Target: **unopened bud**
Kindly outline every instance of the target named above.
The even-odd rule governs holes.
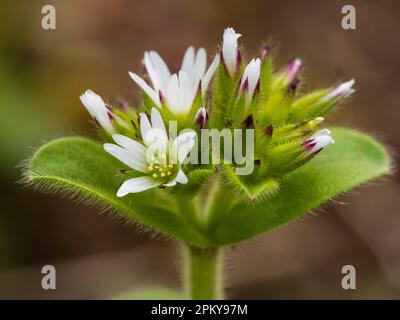
[[[336,87],[319,101],[322,103],[331,100],[345,98],[349,96],[356,91],[352,88],[356,80],[352,79],[348,81],[343,83]]]
[[[204,129],[207,121],[207,112],[205,108],[206,107],[203,107],[199,108],[195,116],[195,120],[198,125],[199,125],[200,129]]]
[[[314,134],[314,135],[305,141],[303,145],[306,149],[306,154],[307,156],[318,153],[319,152],[325,147],[336,142],[334,140],[331,136],[331,134],[330,130],[326,129],[322,129]]]

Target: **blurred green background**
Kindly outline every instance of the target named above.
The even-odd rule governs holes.
[[[397,163],[396,152],[400,145],[399,37],[400,23],[400,2],[395,0],[309,1],[270,0],[140,1],[117,0],[113,1],[18,1],[2,0],[0,15],[0,298],[106,298],[131,289],[157,285],[176,289],[180,287],[179,251],[172,243],[152,239],[152,234],[143,234],[129,226],[116,222],[88,207],[72,203],[68,200],[40,194],[17,183],[20,178],[20,165],[33,149],[52,138],[69,134],[95,135],[88,116],[77,97],[88,87],[111,101],[121,98],[134,103],[138,98],[138,91],[128,75],[128,70],[140,71],[143,52],[150,49],[157,50],[175,70],[179,67],[184,50],[190,45],[206,47],[210,55],[215,53],[225,27],[231,26],[244,35],[241,39],[248,57],[256,55],[261,44],[270,39],[279,47],[278,62],[283,63],[294,54],[305,61],[306,88],[314,88],[355,77],[357,93],[352,101],[335,113],[329,121],[369,132],[391,147]],[[400,298],[400,176],[395,173],[392,177],[343,196],[316,212],[295,223],[232,249],[228,262],[228,297],[252,299],[275,298]],[[41,290],[41,266],[52,263],[57,269],[57,291]],[[357,268],[357,290],[344,291],[341,287],[341,267],[348,263]],[[46,4],[55,5],[57,12],[57,30],[46,31],[41,28],[41,7]],[[354,4],[357,14],[357,29],[344,31],[341,27],[341,8],[346,4]]]

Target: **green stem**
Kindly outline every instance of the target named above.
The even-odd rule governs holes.
[[[222,252],[222,248],[197,248],[189,246],[185,246],[184,251],[185,284],[186,294],[189,299],[197,300],[208,299],[223,299],[222,288],[222,267],[223,261]]]

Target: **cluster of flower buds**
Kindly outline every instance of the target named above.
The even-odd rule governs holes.
[[[270,44],[265,46],[260,50],[260,56],[251,60],[244,68],[237,40],[240,36],[232,29],[227,29],[224,34],[224,41],[220,68],[225,69],[217,74],[215,88],[220,89],[228,88],[221,92],[214,91],[214,98],[211,110],[217,110],[216,114],[210,114],[211,125],[220,128],[228,125],[232,130],[242,128],[253,128],[255,132],[255,152],[254,157],[256,165],[252,176],[242,180],[251,186],[253,182],[262,180],[277,179],[303,165],[327,146],[334,143],[334,139],[328,129],[318,129],[325,115],[354,92],[354,79],[333,87],[313,92],[299,96],[300,76],[303,63],[299,58],[291,58],[282,69],[275,71],[273,63]],[[218,97],[221,93],[226,97]]]
[[[245,183],[249,186],[260,181],[277,181],[285,175],[303,165],[327,146],[335,142],[328,129],[320,129],[319,126],[327,113],[353,93],[354,79],[332,87],[299,96],[302,62],[299,58],[293,58],[281,69],[274,66],[271,52],[272,48],[269,44],[262,48],[259,56],[249,60],[247,64],[243,63],[238,39],[242,36],[229,27],[224,31],[221,49],[215,56],[207,68],[207,52],[202,48],[196,50],[190,46],[185,52],[180,69],[172,73],[164,60],[155,51],[145,52],[143,61],[146,72],[145,78],[129,71],[130,76],[143,92],[143,103],[140,112],[132,108],[111,108],[106,105],[102,98],[88,89],[81,97],[81,101],[98,124],[108,135],[108,141],[112,136],[117,145],[107,143],[104,148],[123,163],[144,176],[129,179],[118,194],[121,196],[131,192],[139,192],[155,186],[167,187],[188,182],[187,174],[192,170],[196,170],[195,166],[185,167],[182,157],[175,163],[161,163],[155,158],[145,158],[144,153],[149,147],[147,134],[154,136],[154,130],[159,129],[162,133],[163,154],[167,159],[172,158],[165,149],[166,145],[176,144],[175,149],[183,148],[181,152],[186,157],[195,145],[193,132],[199,133],[203,129],[254,130],[254,153],[251,157],[255,164],[253,172],[246,178],[229,177],[223,181],[233,180],[237,183]],[[190,129],[190,142],[180,143],[181,135],[168,138],[165,127],[172,120],[177,121],[179,129]],[[209,170],[218,174],[226,174],[229,170]],[[230,163],[225,166],[235,167],[240,164]],[[151,113],[151,123],[147,119]]]

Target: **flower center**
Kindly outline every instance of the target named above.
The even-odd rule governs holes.
[[[167,161],[167,157],[165,153],[163,153],[156,156],[152,156],[149,164],[148,169],[153,178],[168,178],[176,173],[177,169],[177,166],[173,164],[168,164]]]

